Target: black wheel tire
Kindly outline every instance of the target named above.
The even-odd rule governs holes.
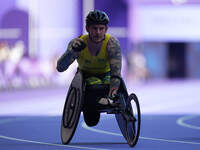
[[[81,110],[81,104],[80,91],[78,89],[74,88],[70,88],[70,91],[68,92],[68,96],[67,96],[63,112],[61,127],[61,135],[62,143],[64,144],[68,144],[71,140],[73,136],[79,121]]]
[[[133,109],[131,105],[131,103],[129,103],[129,108],[128,108],[130,112],[131,112],[133,116],[136,120],[134,121],[126,121],[126,135],[127,139],[126,139],[130,147],[132,147],[136,145],[138,141],[140,133],[141,119],[141,114],[140,107],[138,99],[136,95],[132,93],[133,94],[130,94],[128,98],[128,102],[130,102],[132,101],[133,100],[135,107],[135,109],[138,109],[136,110],[134,110],[136,113],[133,112]]]
[[[117,122],[122,134],[126,140],[130,147],[134,147],[137,144],[140,132],[141,119],[141,115],[139,102],[137,96],[134,94],[130,94],[127,99],[126,101],[130,115],[135,116],[133,117],[137,119],[135,121],[129,120],[131,121],[126,120],[122,114],[122,113],[115,114],[115,115]],[[133,100],[135,107],[136,110],[133,110],[137,112],[138,113],[134,113],[132,108],[131,101],[132,100]]]

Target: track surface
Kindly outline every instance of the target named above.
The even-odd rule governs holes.
[[[42,89],[38,90],[8,91],[0,92],[0,150],[39,150],[90,149],[96,150],[105,149],[131,149],[126,143],[120,132],[114,116],[110,115],[102,114],[100,122],[97,126],[90,128],[85,125],[82,115],[79,122],[78,127],[72,140],[69,145],[62,145],[60,137],[60,126],[62,110],[67,89]],[[140,100],[142,112],[142,121],[141,134],[138,143],[134,149],[143,150],[191,150],[200,150],[200,118],[199,101],[200,93],[198,92],[200,88],[200,81],[181,81],[171,82],[150,83],[143,85],[138,85],[137,87],[129,86],[130,92],[133,88]]]

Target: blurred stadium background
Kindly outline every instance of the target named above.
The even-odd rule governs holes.
[[[136,83],[143,83],[154,80],[172,80],[176,79],[189,80],[200,80],[200,71],[199,67],[200,61],[200,0],[100,0],[41,0],[0,0],[0,90],[48,87],[56,86],[61,87],[65,86],[71,82],[71,79],[76,70],[76,62],[70,68],[70,69],[63,73],[57,73],[55,68],[57,58],[66,50],[69,40],[85,33],[85,26],[84,19],[88,12],[93,9],[99,9],[104,11],[110,16],[109,33],[115,36],[120,40],[123,57],[123,68],[122,72],[124,79]]]
[[[86,33],[85,28],[85,17],[90,10],[97,9],[103,10],[109,15],[110,21],[108,32],[119,39],[121,46],[123,58],[123,65],[122,74],[127,86],[128,91],[136,93],[140,101],[142,116],[141,136],[139,141],[138,148],[141,149],[194,149],[199,146],[200,112],[199,106],[200,86],[200,0],[0,0],[0,149],[8,150],[15,149],[64,149],[64,147],[60,147],[60,127],[61,117],[69,84],[70,84],[76,70],[78,64],[74,63],[66,72],[60,73],[56,72],[56,62],[59,56],[65,51],[70,40],[82,34]],[[79,125],[77,133],[72,141],[77,148],[84,147],[91,147],[91,149],[126,149],[126,144],[124,145],[122,139],[115,139],[120,136],[110,136],[89,131],[89,132]],[[106,120],[106,115],[103,116],[103,122],[97,128],[114,133],[115,128],[110,118]]]

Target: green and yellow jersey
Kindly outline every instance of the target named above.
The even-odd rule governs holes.
[[[102,74],[106,73],[110,71],[110,67],[108,59],[108,56],[106,48],[108,42],[110,38],[110,36],[109,34],[105,34],[105,38],[103,42],[100,50],[97,56],[92,56],[89,51],[88,46],[80,52],[80,55],[78,59],[77,60],[79,69],[85,72],[93,74]],[[86,39],[87,35],[83,35],[79,38],[83,39],[87,46],[87,41]]]

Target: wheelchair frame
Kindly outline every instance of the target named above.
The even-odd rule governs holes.
[[[113,107],[109,106],[102,106],[98,107],[98,105],[93,109],[97,114],[97,115],[103,112],[105,112],[109,114],[115,114],[115,117],[122,134],[126,140],[128,144],[132,147],[136,145],[137,144],[140,132],[141,116],[140,107],[139,102],[137,96],[133,93],[129,95],[128,94],[124,81],[121,78],[121,83],[118,92],[119,97],[117,98],[116,102],[117,106]],[[77,71],[75,75],[69,88],[64,107],[63,112],[61,126],[61,135],[62,143],[64,144],[68,144],[71,140],[74,134],[80,118],[81,111],[90,110],[91,107],[86,102],[85,94],[87,94],[86,87],[86,85],[83,79],[83,76],[81,71]],[[96,116],[96,120],[92,122],[86,120],[87,116],[86,117],[84,113],[84,119],[87,125],[91,126],[95,126],[98,123],[100,115]],[[131,101],[135,103],[137,113],[133,113],[133,111]],[[85,107],[88,106],[87,108]],[[94,113],[89,113],[92,114]]]

